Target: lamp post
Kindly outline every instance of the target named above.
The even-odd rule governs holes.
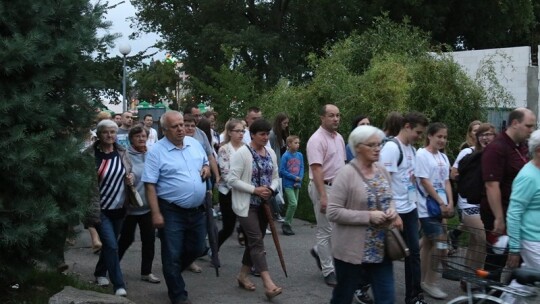
[[[119,51],[123,56],[123,76],[122,80],[123,100],[123,112],[127,112],[127,106],[126,85],[126,57],[131,51],[131,47],[128,43],[124,43],[120,45],[119,46]]]

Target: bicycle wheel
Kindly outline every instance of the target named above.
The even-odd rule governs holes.
[[[482,294],[474,294],[473,293],[472,298],[473,296],[472,303],[477,304],[505,304],[505,302],[499,298],[493,296]],[[447,304],[469,304],[470,300],[468,296],[460,296],[447,302]]]

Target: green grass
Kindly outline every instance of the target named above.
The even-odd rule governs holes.
[[[53,271],[48,271],[34,270],[26,281],[18,283],[19,288],[15,289],[8,286],[0,288],[0,303],[7,304],[47,304],[50,297],[59,292],[66,286],[71,286],[78,289],[87,290],[91,290],[99,292],[104,292],[101,288],[92,284],[82,281],[76,276],[63,274]]]

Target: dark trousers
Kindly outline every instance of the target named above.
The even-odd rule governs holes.
[[[264,244],[263,240],[265,235],[265,232],[268,222],[263,206],[252,206],[249,207],[248,217],[238,217],[238,219],[246,237],[246,243],[242,260],[242,264],[250,267],[254,266],[259,272],[268,271],[265,254]]]
[[[493,239],[493,235],[491,232],[494,227],[494,221],[495,219],[491,212],[487,212],[485,209],[481,208],[481,219],[484,224],[484,228],[486,232],[486,239],[488,241],[486,245],[486,256],[484,266],[485,270],[489,271],[488,278],[495,281],[500,281],[501,277],[502,271],[506,264],[507,257],[506,253],[505,255],[495,254],[492,249],[492,245],[488,243]],[[506,212],[503,213],[506,215]],[[485,206],[481,206],[485,208]]]
[[[161,242],[161,250],[163,269],[163,273],[168,289],[168,295],[172,303],[184,301],[188,298],[185,282],[182,276],[182,271],[186,269],[195,259],[202,255],[205,249],[206,223],[206,215],[202,208],[186,210],[175,205],[159,199],[159,205],[164,221],[164,227],[158,230]]]
[[[281,206],[285,205],[284,204],[284,202],[278,197],[280,196],[273,196],[267,201],[270,203],[270,207],[272,212],[273,218],[276,219],[280,216],[281,216]]]
[[[354,292],[358,287],[364,276],[371,285],[372,291],[374,298],[374,302],[378,304],[393,304],[395,295],[393,272],[393,265],[392,260],[384,259],[382,263],[351,264],[334,258],[334,263],[337,280],[337,284],[333,290],[331,304],[351,304]]]
[[[235,226],[237,217],[232,208],[232,190],[226,196],[220,192],[219,197],[220,210],[222,217],[222,228],[218,234],[218,245],[219,247],[231,236],[234,231]]]
[[[405,258],[405,284],[406,288],[405,297],[405,303],[408,303],[416,298],[422,293],[421,284],[420,252],[419,243],[419,233],[418,214],[417,209],[415,209],[409,213],[399,214],[399,215],[403,223],[403,228],[402,235],[410,251],[410,255]]]
[[[125,218],[118,243],[119,249],[119,258],[121,260],[126,251],[134,241],[137,224],[139,225],[140,235],[142,245],[141,252],[142,255],[141,260],[141,275],[149,275],[152,271],[152,267],[155,251],[155,228],[153,227],[151,213],[149,212],[141,215],[129,215]]]

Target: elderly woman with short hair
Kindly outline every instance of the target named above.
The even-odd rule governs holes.
[[[540,230],[538,224],[540,217],[540,130],[536,130],[531,135],[528,142],[529,150],[531,154],[531,159],[520,171],[514,180],[512,186],[512,190],[507,215],[507,231],[509,238],[509,255],[507,261],[507,266],[511,268],[519,267],[521,257],[524,266],[535,269],[540,269]],[[511,295],[506,295],[505,300],[512,304]],[[511,282],[513,287],[520,286],[515,282]]]
[[[139,194],[143,205],[136,207],[130,204],[127,209],[127,215],[124,221],[118,243],[120,261],[135,239],[135,233],[137,226],[139,226],[141,245],[141,269],[140,267],[141,280],[153,283],[160,283],[160,279],[152,273],[152,268],[155,252],[155,229],[152,223],[152,218],[149,206],[146,197],[144,185],[141,179],[142,177],[147,150],[147,143],[149,132],[145,127],[138,125],[130,129],[128,135],[130,146],[128,149],[128,154],[132,163],[133,167],[132,171],[135,177],[134,188]]]
[[[125,285],[120,267],[117,242],[125,215],[124,203],[127,199],[126,185],[133,185],[134,176],[131,172],[132,166],[126,150],[116,143],[116,134],[119,126],[111,120],[106,119],[98,123],[96,132],[98,139],[85,152],[95,157],[96,170],[99,187],[100,205],[100,224],[95,226],[103,245],[94,273],[98,285],[105,286],[109,285],[109,280],[105,277],[108,271],[116,295],[127,296]]]
[[[383,132],[375,127],[365,125],[355,128],[349,136],[349,144],[355,157],[350,163],[342,168],[334,180],[329,197],[327,212],[328,219],[335,224],[332,230],[332,246],[338,286],[334,287],[331,304],[351,304],[354,291],[358,288],[362,275],[371,284],[375,303],[394,303],[394,291],[393,266],[391,261],[386,257],[384,243],[386,228],[393,224],[397,218],[397,214],[392,197],[390,178],[389,173],[378,162],[383,140],[385,136]]]

